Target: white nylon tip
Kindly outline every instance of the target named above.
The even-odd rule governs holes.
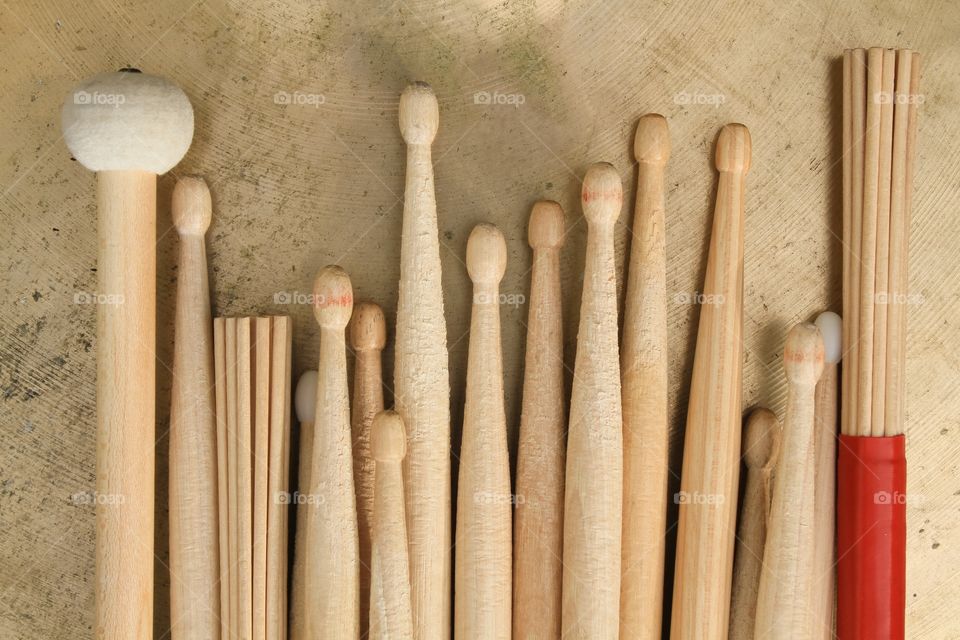
[[[820,314],[817,318],[815,322],[821,333],[824,345],[824,349],[825,363],[831,364],[835,364],[840,361],[842,354],[842,320],[840,316],[833,312],[828,311]]]
[[[315,419],[315,410],[318,372],[314,369],[303,373],[298,380],[295,392],[295,409],[298,420],[301,424],[312,424]]]

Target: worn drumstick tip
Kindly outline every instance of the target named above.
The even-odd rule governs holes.
[[[821,336],[820,331],[815,324],[805,322],[795,325],[788,334],[784,350],[784,368],[788,383],[798,385],[815,386],[823,371],[825,364],[824,342]]]
[[[295,410],[298,420],[301,425],[305,424],[312,425],[315,420],[315,410],[317,386],[317,378],[318,374],[317,370],[310,370],[303,373],[298,380],[295,391]]]
[[[404,425],[400,414],[392,410],[380,411],[374,418],[371,429],[371,452],[375,460],[386,462],[400,462],[406,456],[406,435]]]
[[[779,452],[781,431],[777,416],[767,408],[757,408],[752,411],[748,418],[743,437],[743,456],[745,464],[750,470],[770,471],[776,464]]]
[[[732,123],[724,126],[721,130],[717,140],[715,161],[717,170],[723,172],[741,173],[746,174],[750,169],[752,150],[751,136],[746,126],[738,123]]]
[[[840,316],[833,312],[827,311],[822,313],[816,318],[815,323],[821,333],[824,345],[824,360],[826,365],[835,365],[841,360],[842,354],[842,320]]]
[[[504,275],[506,264],[506,246],[504,237],[497,227],[488,223],[481,223],[474,227],[467,241],[466,262],[467,270],[472,282],[486,284],[498,284]]]
[[[565,234],[565,224],[563,210],[557,202],[551,201],[538,201],[533,206],[528,226],[528,233],[529,245],[535,249],[543,249],[558,248],[563,245]]]
[[[604,161],[590,166],[584,178],[581,191],[582,206],[584,215],[589,225],[600,224],[611,224],[616,221],[620,214],[623,202],[623,191],[621,178],[613,165]]]
[[[336,265],[329,265],[319,271],[314,281],[314,315],[319,325],[323,328],[342,330],[347,326],[351,317],[353,308],[353,293],[351,281],[347,273],[340,267]]]
[[[653,113],[642,116],[639,121],[634,143],[634,156],[639,163],[663,166],[668,162],[671,151],[671,147],[668,124],[666,118],[662,115]]]
[[[212,217],[212,205],[210,192],[206,183],[202,177],[196,176],[185,176],[178,180],[172,193],[172,222],[181,236],[203,236],[209,227]]]
[[[377,304],[370,302],[362,302],[355,305],[349,327],[350,345],[356,351],[383,350],[386,343],[386,322],[382,308]]]
[[[405,142],[410,145],[428,145],[432,143],[436,135],[439,124],[439,109],[437,99],[430,85],[420,80],[409,85],[401,95],[399,107],[399,120],[401,133]]]

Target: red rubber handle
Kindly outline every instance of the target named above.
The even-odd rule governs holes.
[[[906,509],[906,465],[904,436],[890,437],[861,437],[841,436],[838,454],[837,539],[837,636],[839,640],[904,640]]]

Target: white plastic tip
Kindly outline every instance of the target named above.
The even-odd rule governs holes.
[[[840,316],[833,312],[827,311],[820,314],[815,321],[816,326],[819,328],[824,342],[824,355],[825,363],[830,364],[835,364],[840,361],[842,354],[842,320]]]
[[[295,392],[295,409],[298,420],[301,424],[312,424],[315,419],[315,410],[318,372],[314,369],[303,373],[298,380]]]

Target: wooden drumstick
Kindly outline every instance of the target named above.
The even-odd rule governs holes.
[[[314,313],[320,328],[320,345],[312,459],[309,493],[300,499],[305,502],[304,612],[302,631],[305,638],[356,640],[359,636],[359,595],[358,538],[354,481],[351,447],[351,433],[346,360],[345,330],[352,313],[353,293],[349,276],[339,266],[326,266],[318,273],[314,286]]]
[[[816,610],[812,598],[814,577],[813,563],[815,544],[815,458],[814,454],[815,400],[816,385],[824,369],[824,345],[818,328],[810,323],[799,323],[789,332],[784,349],[784,365],[788,388],[788,395],[783,428],[783,440],[777,467],[757,602],[756,623],[756,637],[777,640],[793,640],[815,637],[824,621],[814,618]]]
[[[664,168],[671,152],[667,120],[659,114],[647,114],[640,119],[635,140],[634,153],[638,163],[638,185],[624,316],[621,367],[623,418],[624,477],[623,538],[620,626],[621,637],[642,640],[660,640],[662,612],[667,494],[669,433],[667,395],[667,338]]]
[[[63,137],[75,160],[97,174],[98,240],[98,293],[110,299],[97,307],[97,449],[96,493],[110,498],[109,503],[96,505],[95,595],[94,635],[105,640],[153,637],[155,421],[156,265],[156,176],[172,169],[186,153],[193,137],[193,112],[187,96],[176,86],[162,78],[132,71],[101,74],[82,82],[68,95],[62,110]]]
[[[402,420],[395,411],[382,411],[373,419],[370,442],[371,452],[375,459],[375,485],[372,521],[370,628],[369,640],[411,640],[413,633],[402,471],[401,463],[406,451],[406,436]]]
[[[176,577],[171,580],[171,637],[184,640],[215,638],[220,630],[218,611],[220,606],[218,541],[218,489],[216,435],[213,390],[213,353],[211,309],[204,236],[211,222],[212,208],[209,190],[201,177],[185,177],[178,181],[172,196],[172,218],[180,238],[170,419],[169,481],[170,572]]]
[[[816,637],[828,640],[834,639],[835,579],[836,483],[838,422],[838,366],[842,353],[842,320],[835,312],[824,312],[818,316],[815,323],[821,333],[824,345],[824,370],[816,386],[814,451],[815,463],[815,511],[814,516],[815,538],[815,553],[813,559],[814,590],[813,597],[814,608],[813,619],[820,622],[820,627],[812,629]]]
[[[298,477],[298,499],[291,502],[297,506],[297,517],[294,544],[294,562],[291,588],[290,635],[293,640],[303,638],[305,558],[307,503],[300,503],[299,495],[306,495],[311,487],[310,470],[312,463],[317,384],[317,370],[303,372],[298,381],[295,392],[295,408],[300,428],[299,462]]]
[[[564,486],[566,431],[560,265],[560,252],[565,232],[564,215],[559,203],[541,200],[533,206],[529,222],[529,243],[533,250],[533,256],[516,482],[516,493],[523,498],[516,501],[514,535],[513,611],[523,613],[513,618],[513,637],[519,640],[538,637],[547,640],[558,640],[561,636],[561,606]]]
[[[443,310],[441,270],[431,147],[438,127],[438,103],[429,85],[419,82],[408,86],[400,98],[399,119],[401,133],[407,145],[407,158],[395,351],[395,403],[407,429],[409,448],[404,462],[414,633],[417,640],[443,640],[450,637],[451,535],[451,493],[449,383],[446,325]]]
[[[776,415],[768,409],[759,408],[752,411],[747,421],[743,438],[743,457],[746,467],[746,479],[740,514],[735,554],[732,587],[729,640],[754,640],[754,632],[758,589],[761,572],[771,499],[771,478],[780,447],[781,428]]]
[[[374,471],[375,463],[370,451],[370,431],[374,416],[384,409],[381,356],[386,340],[386,325],[382,309],[376,304],[366,302],[355,305],[349,328],[350,345],[355,354],[355,364],[352,411],[352,444],[358,523],[360,562],[360,628],[361,638],[366,636],[369,623],[371,556],[371,537],[374,491]]]
[[[466,266],[473,285],[473,293],[457,503],[455,592],[454,597],[454,638],[470,640],[506,640],[511,637],[512,507],[504,396],[500,325],[499,284],[506,267],[506,246],[502,233],[492,224],[480,224],[473,228],[467,243]]]
[[[716,149],[716,167],[720,171],[709,252],[702,297],[709,302],[701,308],[691,384],[683,456],[671,632],[672,640],[695,640],[724,637],[728,631],[738,485],[741,430],[743,236],[745,177],[751,163],[751,138],[743,124],[728,124],[720,131]]]
[[[621,210],[623,198],[621,181],[616,169],[606,162],[591,165],[585,176],[581,192],[584,214],[588,227],[584,279],[569,423],[564,518],[562,620],[564,638],[591,640],[618,637],[619,626],[623,479],[622,418],[618,342],[616,275],[614,252],[614,226]]]

